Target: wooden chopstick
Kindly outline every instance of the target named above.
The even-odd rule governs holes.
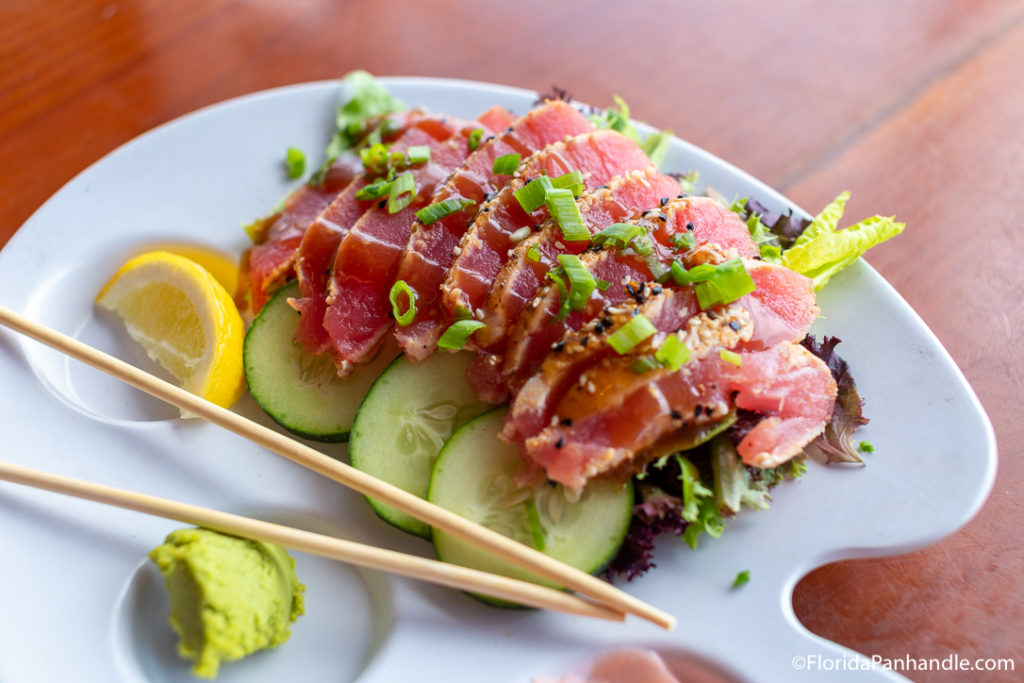
[[[624,614],[580,597],[532,583],[438,561],[375,547],[285,526],[42,471],[0,461],[0,479],[20,484],[183,522],[247,538],[256,539],[359,566],[388,572],[475,593],[479,593],[533,607],[583,616],[622,621]]]
[[[612,609],[635,615],[671,631],[676,624],[675,618],[595,577],[567,565],[509,538],[466,519],[317,451],[295,440],[199,397],[88,345],[0,306],[0,323],[64,353],[181,409],[190,412],[365,495],[383,502],[437,528],[453,534],[505,559],[599,602]]]

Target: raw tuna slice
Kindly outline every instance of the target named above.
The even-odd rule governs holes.
[[[356,200],[356,193],[373,179],[364,174],[355,180],[322,211],[307,229],[302,239],[296,261],[296,271],[302,296],[288,301],[301,314],[296,340],[304,345],[309,355],[317,355],[329,349],[330,340],[323,325],[330,274],[338,245],[351,226],[378,200]],[[443,116],[434,115],[417,119],[389,148],[394,152],[405,152],[409,147],[426,145],[449,138],[466,123]]]
[[[715,258],[737,255],[751,257],[759,253],[745,225],[737,215],[705,197],[683,197],[669,200],[638,217],[623,221],[643,224],[653,239],[654,259],[664,264],[675,258],[672,236],[678,233],[692,233],[698,246],[716,245],[721,252]],[[595,292],[584,311],[569,314],[563,321],[554,320],[560,306],[559,291],[551,286],[537,293],[537,299],[521,306],[523,312],[512,328],[501,375],[507,385],[514,393],[527,378],[532,369],[540,364],[552,345],[561,340],[568,331],[577,330],[603,308],[618,305],[627,295],[619,288],[611,287],[604,292]],[[584,264],[594,277],[610,282],[623,282],[623,277],[643,283],[652,277],[645,261],[637,256],[622,258],[615,250],[600,250],[595,257]],[[541,262],[555,263],[557,242],[539,240],[536,245],[541,254]],[[589,225],[591,210],[582,212]],[[608,224],[622,219],[606,220]]]
[[[650,273],[632,257],[625,256],[612,249],[605,249],[600,254],[588,253],[581,260],[588,269],[604,267],[598,262],[610,258],[631,260],[639,281],[630,282],[626,289],[627,296],[612,311],[606,310],[574,332],[567,334],[544,359],[538,372],[527,379],[512,404],[504,434],[511,440],[533,436],[549,423],[557,404],[568,389],[588,367],[616,353],[606,342],[606,332],[617,328],[636,314],[643,314],[659,333],[651,341],[659,344],[665,335],[700,323],[700,308],[693,288],[643,281],[650,278]],[[735,349],[763,350],[782,341],[797,342],[804,338],[818,310],[810,280],[782,266],[755,260],[745,260],[745,265],[758,289],[724,308],[716,307],[713,312],[717,318],[736,325],[736,331],[743,331],[736,339]],[[682,255],[682,261],[689,267],[695,266],[694,259],[704,257],[700,249]]]
[[[294,191],[286,200],[282,208],[264,220],[265,239],[250,250],[248,256],[248,275],[251,307],[254,314],[258,313],[273,292],[292,274],[296,254],[306,229],[325,207],[356,177],[362,173],[362,164],[355,155],[345,155],[340,157],[331,165],[321,185],[306,184]]]
[[[370,207],[351,228],[339,244],[333,267],[327,309],[323,322],[331,341],[331,351],[340,376],[347,375],[358,364],[369,361],[375,354],[380,343],[394,322],[389,294],[417,212],[429,204],[437,189],[453,171],[463,163],[469,153],[467,141],[469,136],[480,124],[469,124],[446,142],[432,142],[429,161],[411,169],[416,185],[416,192],[411,204],[392,214],[384,201]]]
[[[410,325],[395,329],[398,342],[407,355],[416,360],[421,360],[432,353],[447,322],[442,312],[440,287],[455,256],[454,251],[480,203],[507,183],[508,176],[493,174],[494,159],[506,154],[517,153],[525,157],[537,150],[561,139],[591,130],[593,126],[581,112],[562,101],[549,101],[517,120],[503,132],[483,142],[458,172],[454,174],[438,192],[433,201],[455,200],[467,202],[466,208],[455,212],[429,225],[414,224],[411,239],[402,258],[397,277],[407,283],[417,296],[417,315]]]
[[[358,154],[350,153],[341,156],[332,163],[319,185],[308,183],[297,189],[286,199],[281,209],[262,221],[260,237],[248,256],[248,275],[252,309],[254,314],[259,312],[271,294],[293,274],[295,260],[304,234],[314,220],[352,181],[364,172]],[[422,110],[417,109],[407,112],[397,113],[369,121],[366,127],[367,133],[375,132],[383,143],[390,143],[403,133],[410,124],[425,115]]]
[[[549,478],[572,488],[580,488],[592,477],[636,464],[658,450],[658,443],[682,427],[709,423],[724,417],[734,405],[768,416],[739,443],[738,450],[746,464],[758,467],[776,467],[796,455],[825,427],[831,416],[837,388],[826,365],[801,346],[785,341],[768,350],[741,353],[741,366],[722,360],[713,345],[704,356],[692,360],[677,371],[666,368],[638,374],[630,367],[636,357],[626,356],[605,359],[586,372],[583,384],[572,387],[559,404],[556,423],[519,445],[524,455],[543,468]]]
[[[559,227],[552,221],[543,225],[539,232],[517,245],[496,277],[489,293],[483,316],[486,327],[474,335],[479,346],[500,354],[511,326],[517,321],[526,305],[545,282],[545,273],[558,266],[557,257],[560,253],[580,253],[589,245],[588,241],[569,242],[565,240]],[[650,165],[642,169],[629,171],[612,179],[604,186],[581,196],[577,203],[585,224],[593,234],[614,223],[624,221],[645,210],[677,196],[680,190],[678,182]]]
[[[618,132],[606,129],[586,133],[551,144],[539,150],[522,162],[515,176],[494,198],[484,204],[460,241],[458,252],[442,287],[445,311],[453,320],[459,307],[474,311],[482,306],[514,243],[511,238],[513,234],[543,223],[551,216],[543,205],[528,215],[513,194],[529,182],[540,176],[557,177],[577,170],[582,172],[585,190],[589,192],[628,171],[643,169],[650,164],[647,155],[634,141]]]

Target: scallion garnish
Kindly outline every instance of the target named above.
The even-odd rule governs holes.
[[[521,155],[517,153],[511,153],[496,158],[493,163],[492,171],[494,175],[513,175],[518,167],[521,159]]]
[[[438,347],[451,350],[460,350],[464,347],[472,333],[486,325],[484,323],[476,320],[458,320],[451,325],[442,335],[437,343]]]
[[[296,179],[302,176],[305,171],[305,154],[300,150],[294,147],[288,147],[286,151],[285,164],[287,174],[290,179]]]
[[[552,187],[560,189],[567,189],[571,191],[575,197],[579,197],[585,188],[582,173],[578,170],[573,171],[551,179]]]
[[[383,176],[387,175],[390,166],[389,161],[390,156],[388,150],[383,144],[377,143],[359,151],[362,163],[367,174],[371,176]]]
[[[535,245],[527,251],[527,258],[535,262],[539,262],[541,258],[540,252]]]
[[[595,284],[597,289],[601,291],[605,291],[611,286],[610,282],[599,278],[595,278]]]
[[[389,297],[395,320],[399,326],[406,326],[412,323],[416,315],[416,292],[403,280],[397,280],[390,290]],[[402,311],[401,306],[403,294],[406,301],[406,309]]]
[[[416,186],[412,173],[406,172],[395,177],[391,184],[390,196],[388,202],[388,210],[389,214],[394,214],[406,208],[413,200],[416,194]]]
[[[858,449],[863,452],[874,452],[874,446],[869,442],[863,439],[858,445]]]
[[[595,280],[583,265],[578,256],[571,254],[559,254],[558,259],[569,281],[569,291],[568,302],[570,311],[582,311],[596,286]]]
[[[475,203],[471,200],[463,198],[462,199],[450,198],[430,205],[420,210],[416,214],[417,220],[424,225],[430,225]]]
[[[671,334],[665,339],[660,348],[656,351],[655,358],[660,362],[674,371],[678,370],[681,366],[689,361],[690,357],[690,349],[677,334]]]
[[[530,226],[525,226],[518,229],[509,235],[509,239],[511,243],[516,244],[527,238],[532,232]]]
[[[569,288],[562,276],[564,275],[564,268],[557,268],[546,273],[546,277],[554,282],[559,292],[559,299],[561,303],[555,319],[561,321],[567,317],[569,310]]]
[[[655,357],[648,355],[643,355],[630,364],[630,368],[634,373],[639,375],[662,367],[662,365]]]
[[[738,572],[733,582],[732,587],[737,588],[742,586],[746,584],[750,581],[750,570],[743,570]]]
[[[469,135],[467,140],[468,150],[471,152],[475,151],[479,146],[481,142],[484,131],[482,128],[474,129]]]
[[[674,261],[669,271],[672,279],[679,285],[694,284],[698,302],[703,311],[716,305],[730,303],[755,290],[756,286],[740,258],[734,258],[716,266],[705,264],[699,265],[687,271],[679,261]]]
[[[593,236],[593,243],[596,245],[601,245],[607,242],[617,243],[622,248],[628,246],[634,239],[645,231],[644,227],[638,224],[626,223],[615,223],[600,231]]]
[[[381,178],[363,187],[355,193],[355,199],[362,201],[370,200],[389,195],[391,188],[391,182]]]
[[[607,340],[614,350],[621,355],[629,352],[639,344],[655,334],[657,330],[653,324],[641,313],[632,318],[618,330],[609,336]]]
[[[742,366],[742,357],[737,353],[733,351],[725,349],[721,349],[719,355],[722,360],[738,367]]]
[[[677,251],[683,251],[691,249],[696,245],[696,239],[691,231],[685,231],[687,232],[675,233],[669,238],[673,248]]]
[[[530,213],[544,205],[545,201],[546,192],[553,187],[551,179],[545,176],[541,176],[528,182],[513,193],[515,197],[525,212]]]
[[[422,146],[412,146],[407,149],[407,153],[410,164],[426,163],[431,157],[431,150],[429,146],[424,145]]]
[[[584,241],[590,239],[590,233],[584,223],[574,196],[569,189],[552,188],[547,190],[545,197],[545,202],[552,216],[558,224],[564,237],[568,241]]]

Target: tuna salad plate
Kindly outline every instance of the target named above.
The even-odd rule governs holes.
[[[789,681],[796,654],[866,660],[803,629],[792,612],[790,594],[799,578],[827,561],[902,553],[937,541],[965,524],[982,504],[995,478],[996,448],[988,418],[951,358],[911,308],[860,256],[870,247],[913,228],[886,216],[846,218],[847,192],[809,213],[742,171],[665,131],[631,120],[628,105],[609,91],[608,102],[580,104],[566,95],[445,79],[379,78],[357,71],[342,79],[259,92],[190,114],[131,141],[84,171],[39,209],[0,252],[0,304],[160,376],[356,468],[611,583],[677,619],[671,631],[631,618],[620,624],[535,610],[293,552],[294,567],[272,547],[250,564],[282,567],[281,598],[261,596],[284,616],[265,645],[195,645],[179,615],[189,601],[254,601],[270,580],[229,574],[246,552],[159,519],[1,482],[0,680],[190,681],[196,674],[226,681],[393,681],[412,677],[453,681],[560,680],[613,651],[654,652],[679,679]],[[381,501],[369,499],[217,426],[187,415],[51,349],[5,330],[1,332],[6,461],[519,578],[537,578]],[[219,341],[207,353],[175,350],[174,341],[188,336],[170,290],[224,306],[203,329]],[[251,638],[267,624],[232,622],[231,610],[202,616],[206,640]],[[201,539],[205,575],[184,581],[174,573]],[[851,666],[835,678],[898,677]]]

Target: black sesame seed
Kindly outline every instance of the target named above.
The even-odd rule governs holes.
[[[679,411],[675,410],[672,410],[670,414],[673,420],[682,420],[682,415]]]
[[[693,223],[691,222],[687,222],[686,227],[687,231],[693,231],[695,227]]]
[[[729,323],[729,327],[735,331],[739,331],[741,328],[741,324],[737,321],[732,321]]]
[[[556,441],[555,446],[556,449],[560,449],[564,447],[564,438],[561,437]]]
[[[380,209],[384,209],[387,205],[387,200],[383,200],[378,203],[378,208]]]
[[[656,285],[652,286],[651,289],[651,294],[653,295],[657,295],[661,294],[663,290],[661,286],[656,284]]]
[[[563,418],[560,422],[562,426],[566,426],[567,427],[572,426],[573,422],[574,421],[570,418]]]
[[[666,223],[667,223],[668,219],[667,215],[663,213],[659,213],[657,217],[661,222]]]
[[[668,197],[662,197],[660,200],[660,206],[664,207],[670,200]]]
[[[702,406],[698,405],[695,408],[694,413],[694,417],[699,417],[701,414],[702,410]]]
[[[560,341],[553,344],[552,347],[553,352],[558,353],[564,350],[565,345],[565,341]]]
[[[589,340],[589,335],[583,335],[580,340],[580,344],[581,346],[585,346],[588,344]]]

